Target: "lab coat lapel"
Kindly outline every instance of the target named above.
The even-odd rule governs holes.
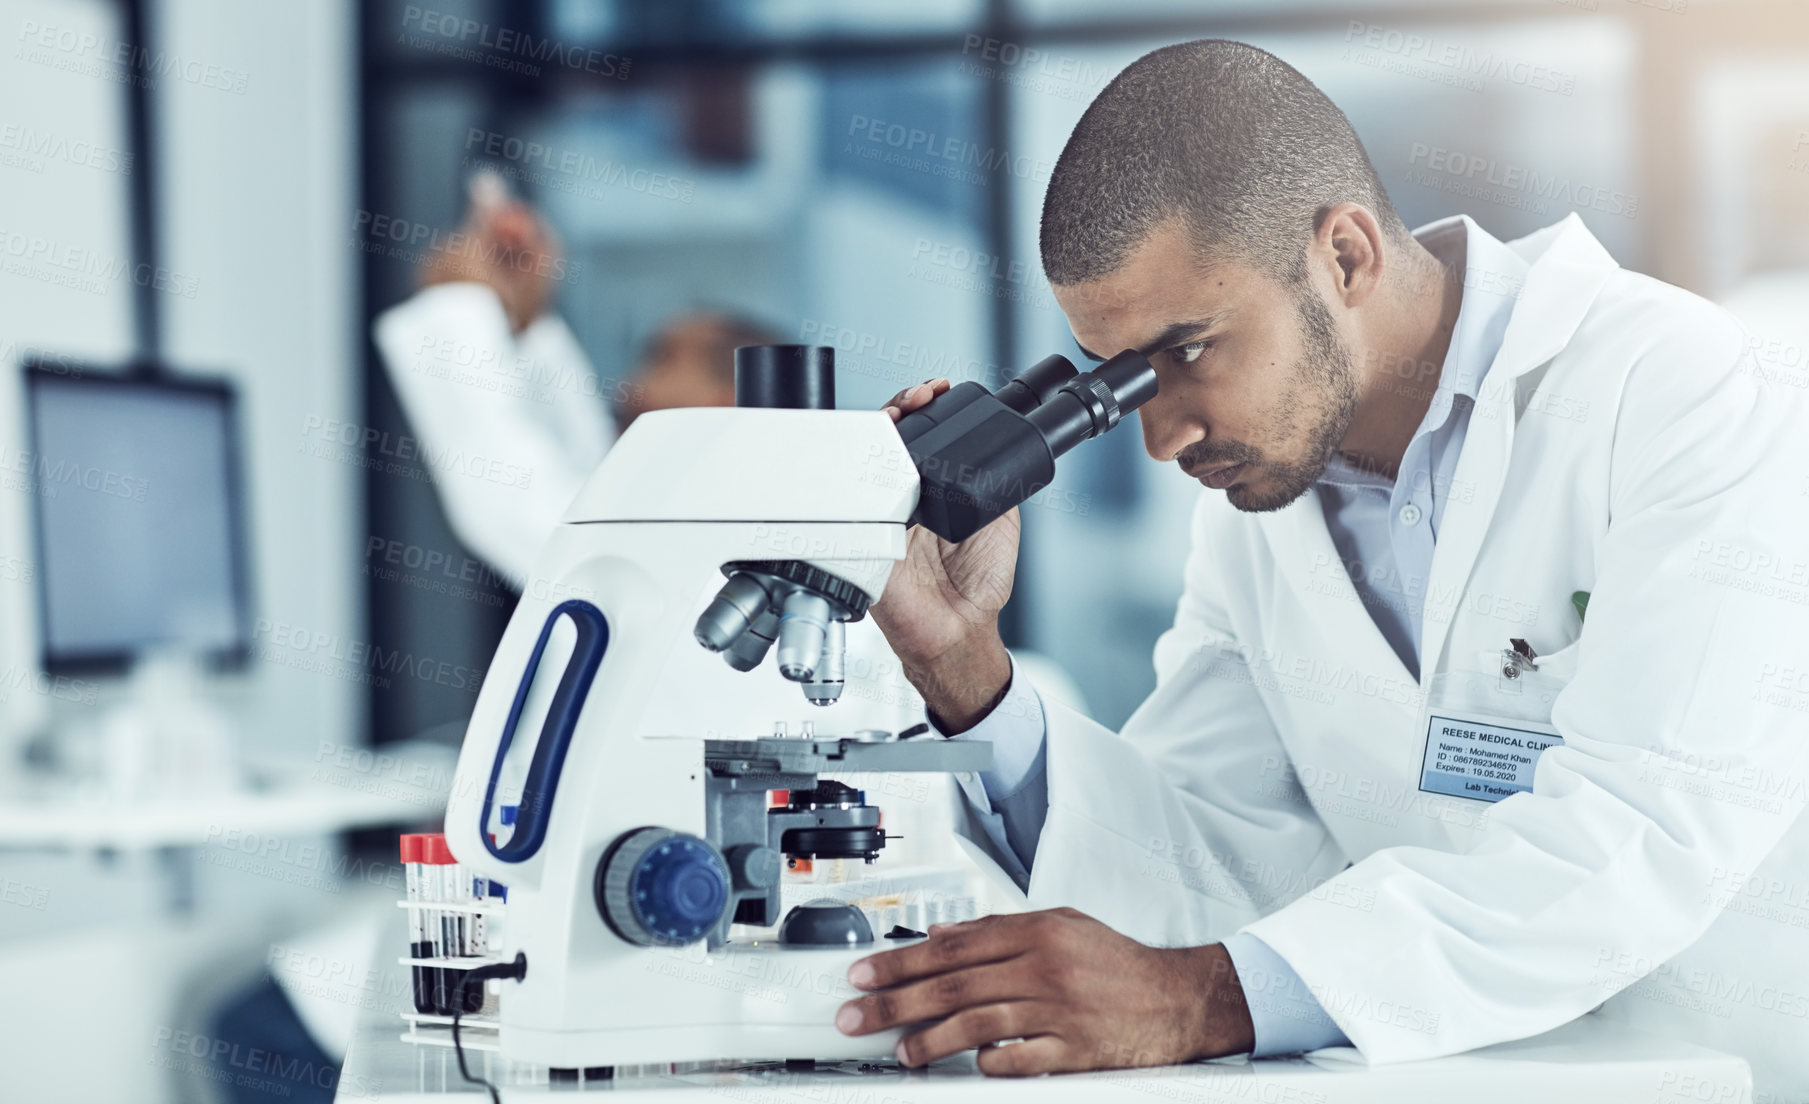
[[[1359,855],[1390,842],[1442,845],[1444,839],[1438,818],[1406,814],[1419,810],[1410,776],[1422,750],[1414,739],[1421,698],[1415,678],[1383,634],[1360,597],[1326,525],[1318,488],[1282,510],[1259,516],[1285,589],[1273,597],[1266,612],[1259,662],[1273,669],[1258,672],[1266,683],[1283,689],[1268,702],[1281,741],[1292,761],[1311,771],[1310,799],[1346,854]],[[1387,815],[1371,820],[1379,805]]]
[[[1422,682],[1443,665],[1442,652],[1464,591],[1497,508],[1510,464],[1518,414],[1523,408],[1521,392],[1537,382],[1523,377],[1546,364],[1568,344],[1595,298],[1617,265],[1574,213],[1556,225],[1508,244],[1532,262],[1496,358],[1482,383],[1453,479],[1454,484],[1473,488],[1473,494],[1447,502],[1432,561],[1424,610],[1421,656]]]

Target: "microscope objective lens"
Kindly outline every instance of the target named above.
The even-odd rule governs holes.
[[[800,590],[792,593],[784,600],[777,641],[777,660],[782,676],[793,681],[809,681],[822,659],[831,613],[829,602],[819,595]]]

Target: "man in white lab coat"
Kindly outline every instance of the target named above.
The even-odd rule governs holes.
[[[852,1034],[939,1019],[899,1045],[912,1066],[976,1045],[986,1073],[1020,1074],[1353,1045],[1372,1063],[1432,1057],[1541,1033],[1590,1012],[1749,1057],[1762,1093],[1809,1098],[1809,576],[1809,411],[1802,391],[1755,369],[1744,332],[1715,306],[1617,266],[1576,217],[1505,244],[1465,217],[1407,232],[1343,114],[1290,66],[1240,43],[1196,42],[1155,51],[1112,81],[1077,126],[1052,175],[1042,214],[1043,265],[1083,352],[1143,351],[1156,367],[1161,392],[1138,412],[1148,452],[1203,482],[1176,621],[1156,646],[1157,689],[1117,735],[1044,699],[1015,673],[995,628],[1014,571],[1016,515],[953,547],[918,529],[874,613],[945,735],[994,743],[995,769],[963,783],[969,835],[1041,910],[938,929],[931,941],[857,962],[838,1025]],[[947,385],[935,380],[894,400],[910,411]]]

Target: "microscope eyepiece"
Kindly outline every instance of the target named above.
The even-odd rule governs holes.
[[[1155,397],[1158,391],[1157,379],[1153,368],[1143,355],[1133,350],[1126,350],[1104,362],[1087,375],[1095,376],[1105,382],[1115,396],[1121,409],[1126,412],[1133,411]]]
[[[919,473],[919,503],[911,520],[949,541],[960,541],[1045,488],[1054,477],[1056,459],[1080,443],[1104,433],[1157,393],[1155,371],[1141,354],[1127,349],[1090,372],[1078,373],[1064,357],[1048,357],[991,395],[976,382],[959,384],[898,421],[897,429]]]
[[[1019,413],[1026,415],[1052,398],[1064,384],[1076,377],[1078,371],[1067,358],[1059,355],[1052,355],[1039,362],[1002,386],[994,394],[999,401]]]
[[[1052,453],[1058,457],[1083,441],[1102,434],[1117,425],[1125,411],[1136,409],[1156,393],[1154,370],[1141,354],[1127,350],[1108,360],[1092,371],[1078,374],[1064,383],[1045,402],[1025,414],[1048,443]]]

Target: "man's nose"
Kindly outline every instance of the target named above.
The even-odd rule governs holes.
[[[1146,450],[1153,459],[1162,462],[1172,461],[1180,451],[1206,437],[1205,427],[1197,420],[1177,411],[1171,411],[1160,395],[1136,411],[1141,423]]]

